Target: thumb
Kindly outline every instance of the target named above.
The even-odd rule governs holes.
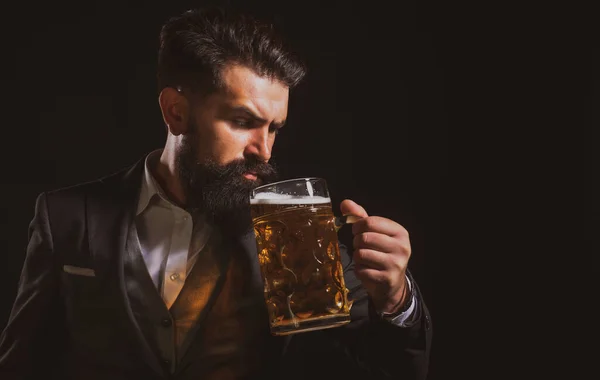
[[[342,215],[352,215],[362,217],[368,217],[368,215],[364,208],[353,201],[349,199],[346,199],[341,202],[340,206],[340,210],[342,213]]]

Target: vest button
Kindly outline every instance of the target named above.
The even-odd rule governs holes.
[[[167,318],[164,319],[163,318],[161,322],[162,326],[166,327],[170,327],[172,323],[171,319]]]
[[[169,362],[171,361],[167,359],[163,359],[162,362],[165,367],[170,367],[171,362]]]

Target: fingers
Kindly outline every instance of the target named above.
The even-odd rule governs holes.
[[[370,249],[386,253],[391,253],[398,252],[403,250],[402,242],[396,238],[381,233],[373,232],[363,232],[354,236],[353,241],[353,245],[354,249]]]
[[[365,269],[384,270],[390,266],[389,261],[387,254],[370,249],[363,249],[354,250],[352,258],[355,263],[355,270],[357,268],[362,270]]]
[[[381,285],[385,284],[388,280],[385,271],[380,270],[356,265],[354,270],[355,274],[359,280]]]
[[[403,276],[400,276],[397,271],[385,270],[380,270],[373,268],[364,267],[360,265],[356,265],[354,271],[358,279],[365,283],[367,287],[373,290],[377,289],[379,291],[384,293],[378,295],[376,291],[373,295],[379,298],[389,291],[390,289],[401,286],[400,282],[404,283]]]
[[[404,236],[408,237],[408,233],[406,229],[401,225],[389,219],[375,216],[371,216],[359,220],[352,224],[352,231],[355,235],[366,232],[375,232],[383,234],[390,236]]]
[[[353,201],[348,199],[346,199],[341,202],[340,206],[340,210],[343,216],[344,215],[353,215],[361,217],[368,217],[368,215],[364,208]]]

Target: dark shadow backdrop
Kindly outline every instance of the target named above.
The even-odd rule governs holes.
[[[402,223],[411,233],[413,252],[410,267],[420,285],[433,315],[435,336],[430,380],[451,378],[458,367],[450,356],[439,354],[452,347],[446,338],[452,329],[450,319],[443,317],[442,302],[454,293],[442,280],[441,256],[456,245],[441,225],[449,222],[451,181],[448,171],[449,136],[445,71],[452,66],[447,39],[438,24],[442,11],[399,4],[398,9],[337,2],[324,3],[262,1],[249,7],[277,17],[310,66],[306,81],[292,94],[288,124],[276,142],[274,157],[286,177],[317,176],[327,178],[335,204],[348,197],[363,205],[369,213],[388,217]],[[39,192],[101,177],[135,162],[144,154],[163,145],[165,133],[157,101],[155,75],[157,40],[160,24],[169,16],[199,3],[159,1],[138,6],[112,1],[82,4],[73,2],[10,5],[3,11],[8,21],[2,25],[4,93],[8,100],[3,105],[3,164],[1,236],[3,246],[0,309],[0,326],[4,326],[13,300],[27,242],[27,227],[33,215],[34,199]]]

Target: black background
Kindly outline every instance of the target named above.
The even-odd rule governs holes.
[[[581,168],[594,175],[593,181],[585,181],[587,207],[597,222],[597,203],[593,202],[597,140],[591,108],[597,109],[598,95],[592,96],[589,47],[566,37],[566,14],[541,27],[528,25],[539,18],[539,9],[432,3],[237,1],[245,7],[276,17],[310,66],[305,82],[292,93],[287,126],[278,138],[273,157],[285,177],[319,176],[327,179],[335,203],[349,197],[363,205],[370,214],[386,216],[404,225],[411,234],[413,254],[409,265],[422,290],[433,317],[434,335],[430,380],[453,379],[526,378],[543,370],[556,374],[556,367],[543,355],[537,360],[531,342],[556,344],[555,331],[544,328],[546,292],[538,300],[538,276],[551,256],[576,251],[569,240],[564,246],[539,244],[556,238],[564,228],[593,237],[593,230],[568,211],[581,206]],[[35,197],[39,192],[94,179],[125,167],[164,143],[165,133],[157,101],[155,74],[158,31],[168,16],[203,3],[187,1],[143,3],[106,1],[10,5],[3,8],[2,41],[3,92],[1,240],[3,244],[0,310],[0,326],[5,324],[13,300],[27,242],[27,226],[32,217]],[[584,115],[589,134],[585,134],[588,156],[571,166],[567,159],[584,151],[580,131]],[[554,106],[558,94],[566,98],[583,95],[586,101],[576,104],[574,113],[564,105]],[[556,199],[566,200],[565,206],[557,207],[570,215],[557,219]],[[572,69],[562,63],[584,57],[583,64]],[[573,187],[579,196],[565,197],[562,190]],[[573,256],[568,260],[582,266],[585,259]],[[542,227],[537,218],[554,221]],[[573,83],[587,83],[571,92]]]

